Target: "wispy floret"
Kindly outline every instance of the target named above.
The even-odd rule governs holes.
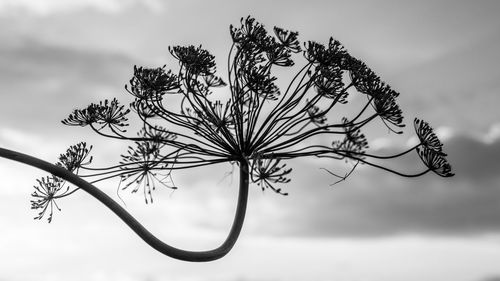
[[[88,148],[86,142],[81,142],[77,144],[70,146],[65,153],[59,156],[59,161],[56,165],[62,166],[71,172],[77,174],[80,167],[87,165],[91,163],[93,158],[91,155],[89,159],[87,159],[92,148],[91,144]]]
[[[298,32],[295,32],[289,31],[279,27],[274,27],[274,32],[281,44],[291,51],[291,52],[296,53],[300,52],[301,50],[300,44],[298,38]]]
[[[361,133],[360,129],[351,124],[345,116],[342,120],[344,124],[345,135],[343,141],[333,141],[332,144],[333,150],[340,155],[347,158],[353,157],[358,158],[362,158],[363,153],[365,152],[368,147],[368,143],[365,134]]]
[[[103,127],[108,127],[113,130],[117,130],[125,133],[124,127],[128,126],[127,122],[128,120],[126,116],[130,111],[130,109],[125,109],[125,105],[120,105],[117,99],[115,98],[111,101],[107,100],[107,98],[104,102],[100,101],[99,105],[95,105],[96,109],[99,113],[99,118],[97,123],[102,125],[100,129],[105,128]]]
[[[327,119],[324,111],[321,111],[319,107],[315,105],[310,105],[307,109],[307,113],[312,123],[319,126],[323,125],[326,123]]]
[[[144,120],[146,119],[158,117],[159,113],[159,112],[156,106],[152,105],[149,101],[145,100],[137,99],[134,102],[130,103],[130,109],[137,114],[140,118]]]
[[[35,218],[39,220],[49,211],[48,217],[47,219],[49,223],[52,221],[54,207],[55,208],[60,211],[61,210],[55,201],[56,199],[61,198],[69,194],[69,187],[64,188],[64,181],[61,179],[54,176],[48,176],[44,178],[37,179],[38,185],[34,186],[35,191],[30,195],[34,198],[30,201],[31,203],[31,209],[42,209]]]
[[[217,101],[213,104],[210,104],[211,112],[207,116],[208,120],[215,130],[216,132],[220,132],[222,130],[233,130],[235,125],[233,116],[231,116],[231,112],[230,108],[231,104],[229,103],[222,104],[222,101]]]
[[[183,99],[183,101],[181,105],[181,113],[183,116],[185,121],[193,125],[199,129],[199,125],[203,122],[204,114],[190,105],[186,102],[184,101],[187,99]],[[195,134],[197,133],[196,131]]]
[[[205,83],[207,87],[223,87],[227,85],[220,77],[213,75],[208,75],[203,77]]]
[[[167,92],[177,90],[179,87],[178,77],[169,70],[167,73],[165,70],[165,66],[156,68],[146,68],[134,66],[134,75],[130,82],[130,91],[127,85],[125,87],[128,92],[140,100],[156,100],[161,99],[161,96]]]
[[[216,68],[215,57],[206,50],[201,48],[201,45],[197,47],[192,45],[188,46],[179,46],[169,47],[170,52],[179,62],[190,74],[203,76],[206,75],[211,75],[215,74]]]
[[[167,185],[166,181],[170,174],[170,169],[161,160],[160,148],[161,144],[153,141],[145,141],[143,142],[136,142],[136,148],[129,147],[128,151],[128,155],[122,155],[122,161],[120,162],[122,171],[121,178],[121,182],[125,182],[125,186],[121,189],[126,189],[133,185],[132,193],[135,193],[141,189],[142,189],[146,203],[153,202],[152,194],[152,190],[155,190],[155,184],[158,183],[170,188],[176,189],[176,187]]]
[[[156,125],[154,126],[147,126],[139,131],[138,135],[147,139],[147,140],[152,142],[158,144],[158,149],[160,149],[163,145],[172,141],[176,139],[177,135],[169,131],[161,126]]]
[[[288,195],[288,193],[282,192],[281,188],[275,188],[273,184],[280,183],[286,183],[290,182],[290,179],[286,177],[292,170],[292,168],[286,169],[286,164],[279,166],[281,159],[273,158],[264,158],[258,157],[253,160],[251,177],[252,181],[262,188],[264,190],[268,188],[274,191],[279,194]]]
[[[434,132],[432,127],[425,121],[415,118],[414,121],[414,125],[417,136],[419,139],[421,144],[425,147],[436,152],[436,153],[446,155],[442,151],[443,145],[437,136]]]
[[[419,156],[425,165],[432,171],[438,175],[442,177],[450,177],[455,174],[450,171],[452,170],[451,166],[446,159],[445,155],[425,146],[423,148],[417,147],[417,151]]]

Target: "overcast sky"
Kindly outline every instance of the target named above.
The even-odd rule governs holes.
[[[412,118],[421,117],[433,124],[443,141],[456,177],[443,179],[431,174],[415,179],[406,179],[365,167],[356,171],[348,180],[332,187],[333,178],[321,168],[326,166],[341,173],[348,171],[341,164],[309,159],[288,163],[294,170],[286,190],[291,195],[284,197],[251,187],[247,219],[242,234],[233,251],[222,260],[204,264],[183,263],[158,254],[139,239],[116,217],[88,195],[79,192],[59,202],[63,212],[57,212],[51,224],[31,219],[37,214],[29,208],[29,196],[36,179],[45,173],[0,158],[0,281],[54,280],[207,281],[372,281],[421,280],[492,281],[500,279],[500,164],[500,115],[497,110],[500,103],[500,1],[273,1],[47,0],[0,0],[0,146],[21,151],[53,162],[70,145],[82,140],[94,144],[96,161],[115,163],[126,145],[117,145],[93,135],[88,130],[63,126],[59,121],[74,109],[107,98],[128,99],[123,87],[131,77],[134,65],[178,67],[166,51],[172,45],[201,44],[215,55],[222,76],[230,43],[229,24],[239,24],[240,17],[253,16],[268,28],[276,26],[299,31],[301,41],[313,40],[326,43],[330,35],[341,41],[352,54],[364,61],[401,94],[398,101],[405,114],[408,131],[404,136],[389,135],[382,125],[375,134],[373,148],[386,151],[402,149],[411,138]],[[167,242],[192,249],[208,249],[222,241],[230,225],[235,204],[237,178],[223,177],[232,167],[221,165],[177,175],[176,182],[180,189],[174,192],[164,189],[156,190],[154,204],[145,207],[143,198],[122,192],[126,207],[156,234]],[[410,158],[396,164],[410,171],[419,168],[417,159]],[[98,185],[118,201],[115,181]]]

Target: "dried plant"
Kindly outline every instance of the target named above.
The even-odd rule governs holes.
[[[179,64],[178,70],[167,70],[166,66],[155,68],[134,67],[133,77],[125,88],[134,100],[129,106],[121,105],[117,99],[108,100],[73,111],[62,123],[71,126],[88,127],[101,136],[133,143],[118,164],[108,167],[90,167],[89,147],[84,143],[70,147],[55,166],[26,155],[2,149],[0,155],[44,169],[53,175],[39,180],[33,195],[32,208],[41,210],[36,218],[40,219],[50,209],[47,220],[52,221],[53,206],[59,209],[54,200],[69,195],[80,187],[105,204],[125,221],[137,234],[154,248],[171,257],[191,261],[213,260],[224,256],[234,245],[243,224],[250,180],[262,189],[286,195],[285,189],[293,171],[284,164],[287,160],[304,157],[315,157],[354,161],[353,170],[360,164],[370,165],[405,177],[419,176],[431,171],[442,177],[452,176],[450,164],[446,160],[441,143],[427,122],[415,119],[414,125],[419,142],[408,150],[392,155],[375,155],[368,152],[368,141],[361,129],[376,120],[396,134],[401,134],[404,126],[402,112],[396,101],[399,93],[384,82],[364,63],[350,54],[337,40],[331,38],[326,45],[311,41],[301,44],[298,39],[298,33],[275,27],[273,36],[252,17],[241,18],[241,25],[230,27],[232,43],[228,57],[228,72],[226,80],[217,75],[215,57],[200,46],[175,46],[168,49]],[[153,191],[158,184],[176,189],[171,180],[172,173],[178,169],[187,169],[219,163],[230,163],[239,167],[240,177],[238,204],[233,225],[225,242],[215,250],[199,252],[186,251],[172,247],[158,240],[120,206],[95,187],[94,183],[116,177],[124,183],[121,188],[143,193],[145,203],[153,202]],[[409,173],[388,168],[383,163],[405,155],[415,150],[425,166],[421,171]],[[350,95],[361,95],[366,97],[353,117],[334,116],[333,107],[351,103]],[[281,89],[272,71],[277,67],[287,67],[297,71],[285,89]],[[131,114],[141,122],[139,133],[130,135],[127,130]],[[231,94],[226,100],[215,100],[212,93],[217,87]],[[73,191],[63,187],[67,180],[77,186]],[[304,62],[301,67],[293,67],[296,62]],[[329,139],[332,145],[323,145],[325,139]]]

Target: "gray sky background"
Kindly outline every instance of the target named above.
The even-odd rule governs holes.
[[[372,148],[382,152],[402,150],[413,137],[412,120],[417,116],[429,121],[441,136],[456,176],[450,179],[443,179],[431,174],[415,179],[406,179],[364,167],[342,184],[329,186],[336,180],[319,168],[326,167],[341,173],[349,171],[343,164],[309,159],[288,163],[294,169],[291,183],[285,188],[291,195],[284,197],[252,187],[246,224],[233,252],[220,261],[204,264],[183,263],[164,257],[150,249],[105,208],[81,192],[59,201],[63,211],[56,213],[53,223],[33,221],[34,212],[29,209],[29,195],[36,178],[45,173],[0,159],[0,281],[53,280],[84,280],[261,281],[338,280],[342,281],[423,280],[491,281],[499,277],[500,245],[500,116],[497,109],[500,104],[500,18],[500,1],[178,1],[58,0],[0,0],[0,146],[21,151],[53,162],[70,145],[82,140],[94,144],[96,161],[115,163],[127,145],[110,142],[94,136],[88,130],[63,126],[60,122],[73,109],[111,97],[128,100],[123,87],[131,77],[133,65],[178,67],[166,51],[171,45],[200,44],[215,54],[221,76],[230,44],[229,24],[239,24],[239,19],[250,14],[270,29],[275,25],[299,32],[302,41],[313,40],[326,43],[330,36],[340,40],[351,53],[364,61],[401,94],[398,101],[406,116],[407,133],[402,136],[389,135],[382,125],[372,132]],[[229,229],[236,198],[235,186],[229,178],[221,181],[230,166],[222,165],[177,175],[176,182],[181,188],[177,191],[157,190],[153,206],[144,206],[142,197],[122,192],[127,208],[163,239],[179,246],[201,249],[217,245]],[[411,157],[395,164],[407,170],[418,170],[419,161]],[[116,181],[99,185],[116,199]]]

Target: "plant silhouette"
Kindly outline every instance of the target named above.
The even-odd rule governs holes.
[[[453,176],[441,143],[428,123],[419,119],[413,121],[419,142],[410,148],[394,155],[376,155],[368,152],[368,142],[361,129],[368,124],[377,120],[395,134],[401,134],[404,126],[402,112],[395,100],[400,94],[383,81],[364,63],[347,52],[340,42],[332,38],[325,45],[312,41],[301,44],[296,33],[275,26],[272,35],[252,17],[242,18],[239,27],[230,26],[232,42],[227,62],[228,72],[225,80],[217,75],[214,56],[200,46],[176,46],[169,48],[169,53],[180,63],[177,71],[167,70],[166,66],[155,68],[134,67],[133,77],[125,88],[134,100],[129,106],[123,105],[116,99],[91,104],[84,108],[75,110],[61,123],[71,126],[87,127],[103,137],[127,141],[131,144],[118,164],[107,167],[91,167],[92,158],[90,154],[92,147],[83,142],[69,148],[55,165],[21,153],[0,148],[0,156],[24,163],[44,170],[52,174],[36,181],[30,206],[38,212],[36,219],[46,218],[52,220],[54,209],[59,209],[56,201],[82,189],[103,203],[114,212],[146,242],[161,253],[177,259],[189,261],[208,261],[220,258],[230,251],[237,239],[244,221],[250,181],[264,190],[270,190],[282,195],[287,195],[282,186],[289,182],[292,171],[284,162],[295,158],[315,157],[349,161],[353,164],[352,171],[343,177],[326,170],[340,180],[344,180],[359,164],[371,166],[405,177],[416,177],[431,171],[442,177]],[[93,185],[102,180],[118,178],[122,188],[143,194],[146,203],[153,203],[153,191],[158,184],[176,190],[170,178],[176,169],[187,169],[219,163],[231,163],[239,168],[239,194],[233,224],[225,241],[217,249],[197,252],[177,249],[157,239],[123,208]],[[423,169],[413,173],[398,171],[384,165],[385,161],[404,156],[412,151],[416,152],[424,164]],[[332,121],[334,107],[352,102],[351,95],[364,96],[357,112],[352,116]],[[291,68],[296,70],[286,88],[280,89],[272,70],[278,67],[293,67],[298,60],[303,66]],[[127,129],[132,115],[141,123],[138,134],[130,135]],[[228,100],[215,100],[212,94],[217,88],[231,92]],[[325,139],[330,139],[330,145],[323,144]]]

